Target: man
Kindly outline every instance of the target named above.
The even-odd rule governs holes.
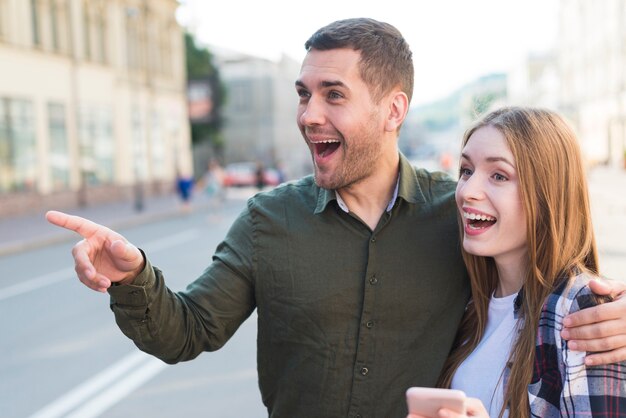
[[[271,417],[405,417],[404,391],[411,386],[433,386],[449,350],[470,292],[460,252],[454,198],[455,182],[445,176],[413,168],[397,149],[398,134],[409,107],[413,86],[413,66],[410,48],[395,27],[370,19],[347,19],[321,28],[306,43],[307,52],[295,87],[299,96],[297,123],[313,159],[316,174],[252,197],[216,251],[212,263],[184,292],[174,293],[166,289],[162,273],[151,265],[141,252],[117,233],[86,220],[50,211],[48,221],[80,233],[84,238],[73,250],[78,278],[92,289],[109,292],[117,324],[141,349],[169,363],[190,360],[202,352],[219,349],[256,308],[258,312],[258,365],[260,392]],[[612,321],[602,327],[589,327],[573,330],[583,334],[602,331],[600,340],[578,341],[582,348],[614,348],[623,342],[615,329],[626,328],[623,321]],[[602,320],[626,316],[623,300],[612,304],[612,314],[595,311]],[[618,354],[604,354],[606,362]]]

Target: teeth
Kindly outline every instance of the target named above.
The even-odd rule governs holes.
[[[486,215],[481,215],[473,213],[470,213],[464,212],[464,217],[467,219],[473,220],[490,221],[494,221],[497,220],[493,217]]]
[[[340,141],[336,140],[330,139],[329,140],[315,141],[310,141],[315,144],[322,143],[328,143],[326,144],[333,143],[337,143]]]

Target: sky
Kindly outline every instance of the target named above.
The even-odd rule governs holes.
[[[281,0],[179,0],[178,20],[203,44],[209,47],[213,45],[275,60],[285,53],[300,62],[305,54],[304,43],[316,30],[335,20],[353,17],[368,17],[391,23],[401,31],[412,49],[416,69],[413,105],[425,103],[445,97],[453,91],[483,75],[496,72],[507,72],[522,61],[529,54],[547,51],[554,46],[558,30],[558,0],[328,0],[319,0],[304,2]]]

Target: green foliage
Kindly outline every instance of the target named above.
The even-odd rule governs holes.
[[[212,90],[213,107],[211,121],[204,123],[195,123],[191,124],[191,132],[192,142],[195,144],[206,141],[210,141],[214,148],[220,150],[223,145],[223,139],[221,134],[221,130],[223,123],[222,109],[226,99],[226,89],[220,78],[220,74],[213,55],[207,48],[198,47],[192,35],[185,32],[186,64],[187,79],[204,79],[208,80]]]
[[[472,107],[476,115],[481,115],[488,111],[493,103],[503,95],[492,92],[488,92],[481,94],[477,94],[472,97]]]

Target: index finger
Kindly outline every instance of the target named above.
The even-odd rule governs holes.
[[[78,216],[72,215],[57,211],[48,211],[46,214],[47,221],[55,225],[78,233],[84,238],[88,238],[96,233],[102,226],[89,220]]]

